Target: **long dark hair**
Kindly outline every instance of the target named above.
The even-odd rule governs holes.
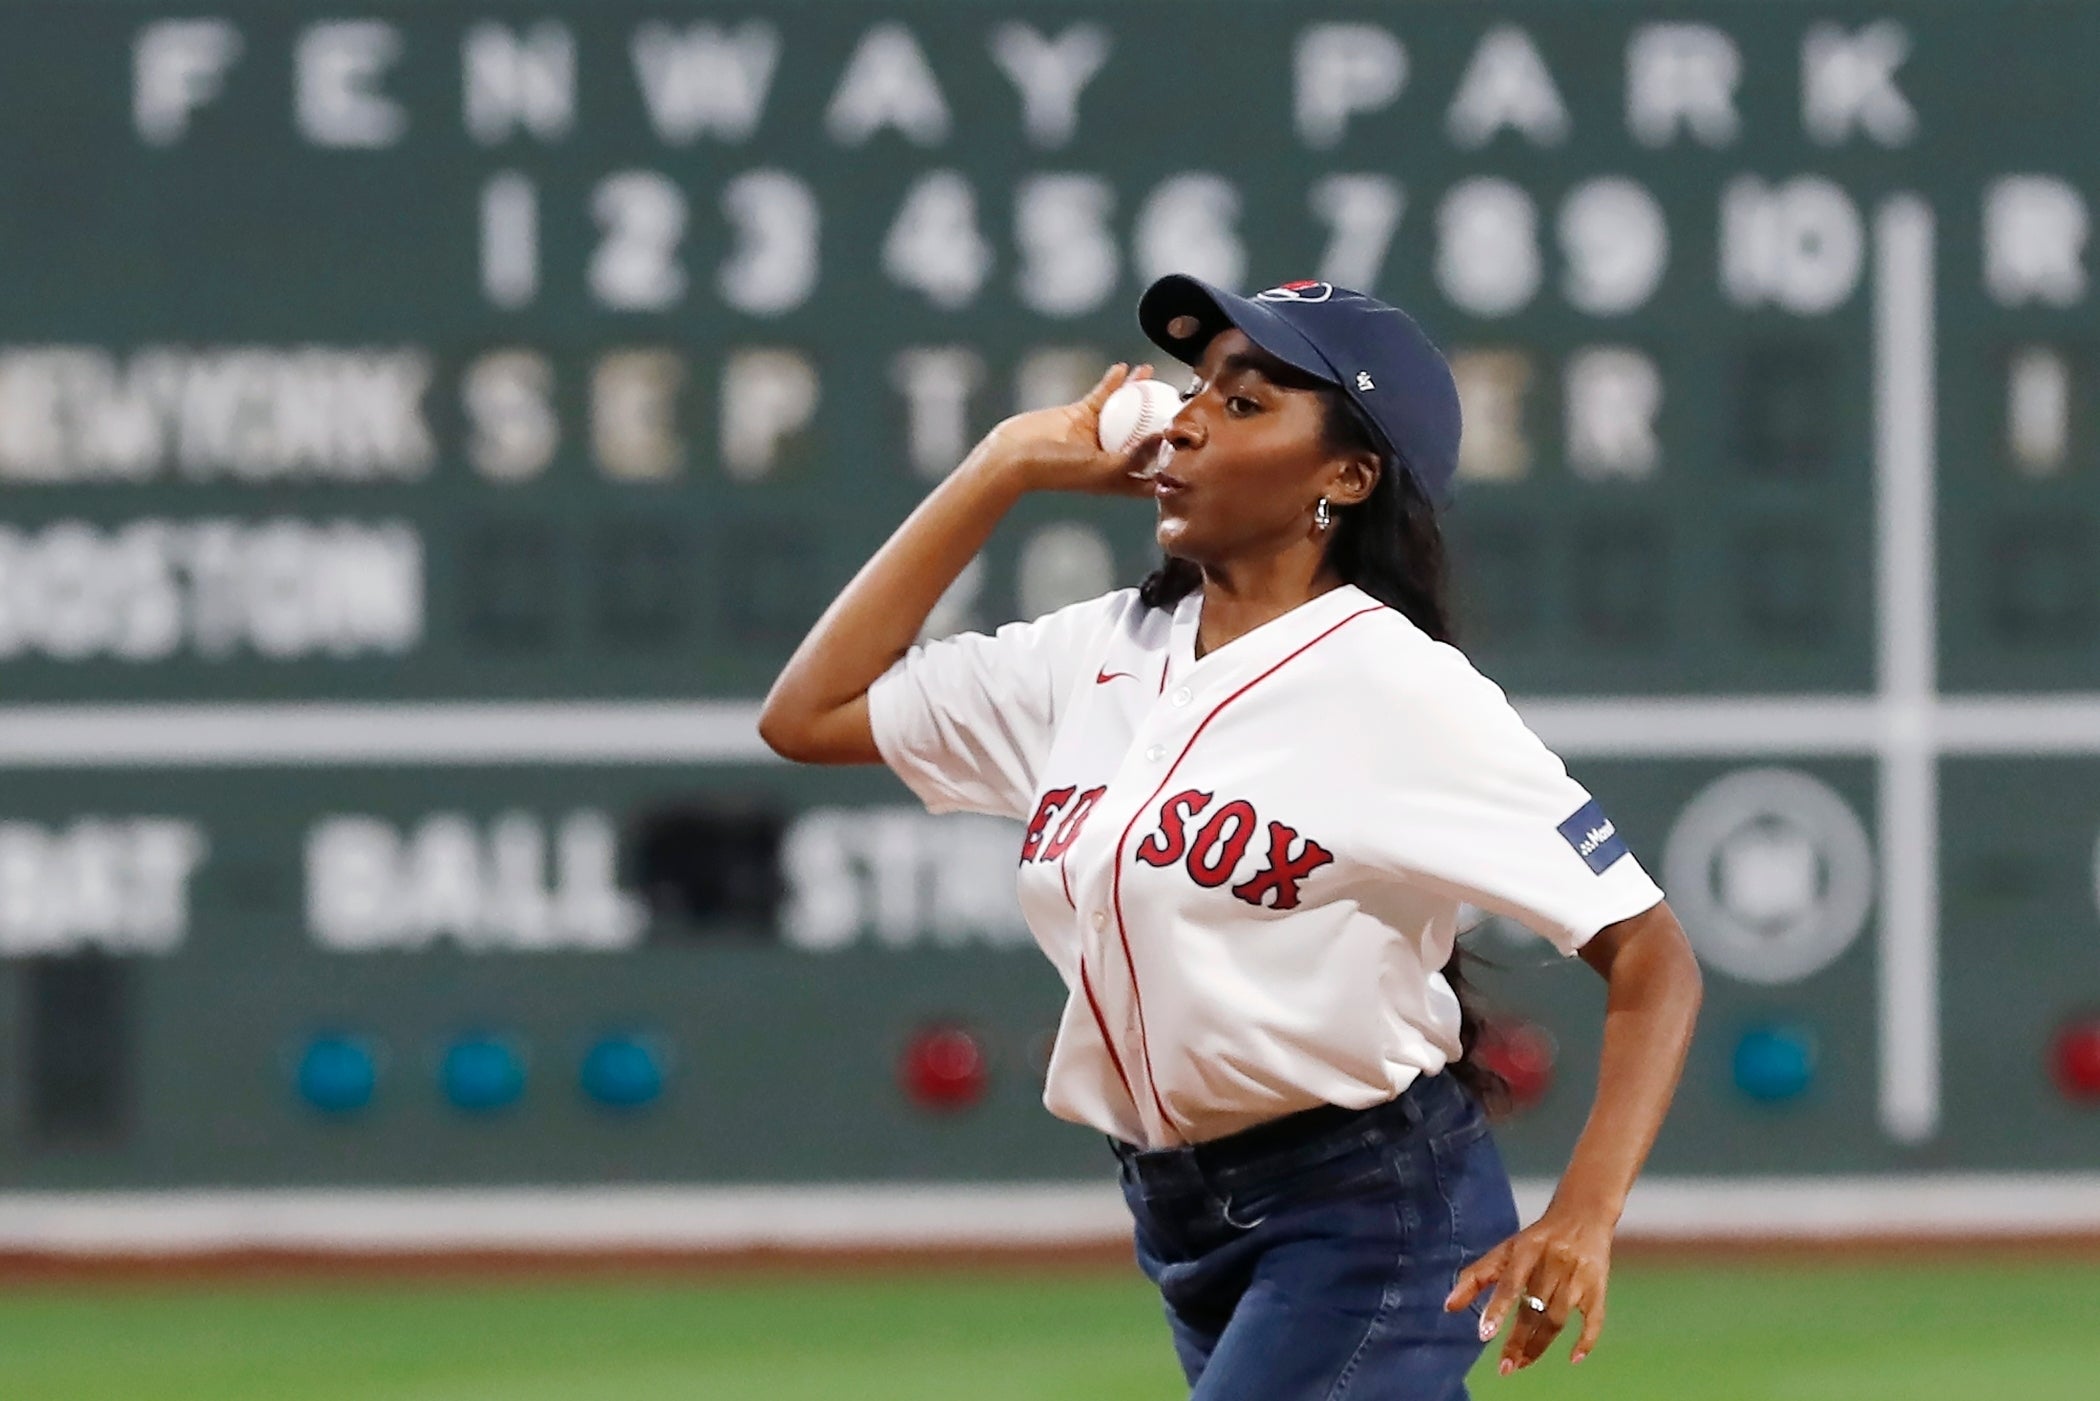
[[[1317,392],[1323,402],[1323,447],[1332,454],[1370,453],[1380,459],[1382,471],[1365,501],[1335,514],[1327,557],[1337,576],[1399,612],[1432,640],[1449,643],[1457,640],[1448,591],[1446,551],[1434,509],[1401,458],[1385,448],[1379,435],[1339,387],[1294,375],[1283,366],[1264,366],[1264,373],[1276,382]],[[1442,972],[1459,1003],[1461,1059],[1448,1067],[1456,1080],[1483,1102],[1498,1109],[1508,1105],[1508,1084],[1479,1054],[1485,1022],[1464,965],[1475,956],[1455,947]],[[1190,560],[1169,556],[1140,585],[1140,599],[1149,607],[1171,609],[1202,584],[1201,568]]]

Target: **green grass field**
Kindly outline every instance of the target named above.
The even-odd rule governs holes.
[[[891,1274],[480,1283],[293,1280],[187,1286],[108,1283],[16,1286],[0,1291],[0,1397],[21,1401],[664,1401],[692,1398],[820,1401],[1166,1401],[1181,1394],[1153,1297],[1142,1281],[1106,1274],[914,1273]],[[1874,1266],[1622,1264],[1615,1280],[1611,1326],[1596,1355],[1577,1369],[1565,1364],[1565,1343],[1541,1366],[1508,1379],[1477,1373],[1475,1396],[1600,1401],[1974,1401],[1975,1397],[2092,1398],[2100,1395],[2100,1264],[1948,1262]]]

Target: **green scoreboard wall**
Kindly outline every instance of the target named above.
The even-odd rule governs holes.
[[[1681,1176],[2076,1168],[2100,1154],[2100,1112],[2063,1091],[2060,1033],[2100,1007],[2100,369],[2090,243],[2100,187],[2100,9],[2062,4],[625,4],[2,3],[0,36],[0,1180],[36,1187],[1087,1178],[1101,1144],[1040,1110],[1040,1067],[1062,993],[1013,910],[1010,827],[920,814],[886,773],[791,771],[756,742],[755,701],[809,621],[911,504],[1004,414],[1071,396],[1113,358],[1147,358],[1131,309],[1148,279],[1178,269],[1247,288],[1308,276],[1369,288],[1414,310],[1452,356],[1468,408],[1464,484],[1450,523],[1468,648],[1595,791],[1674,898],[1710,969],[1707,1018],[1656,1171]],[[1030,499],[940,605],[937,629],[990,626],[1136,579],[1153,557],[1146,505]],[[1519,929],[1475,932],[1502,1016],[1550,1031],[1558,1070],[1505,1136],[1520,1171],[1551,1173],[1585,1110],[1602,988]]]

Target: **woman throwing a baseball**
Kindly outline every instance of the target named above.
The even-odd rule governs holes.
[[[1028,924],[1071,990],[1045,1083],[1048,1108],[1111,1138],[1144,1272],[1157,1283],[1192,1395],[1206,1401],[1463,1397],[1468,1367],[1499,1332],[1504,1373],[1531,1364],[1578,1314],[1577,1362],[1599,1338],[1615,1224],[1676,1087],[1700,995],[1699,973],[1682,931],[1606,814],[1450,643],[1435,504],[1457,469],[1459,402],[1444,357],[1398,309],[1326,283],[1292,283],[1245,299],[1187,277],[1167,277],[1145,293],[1138,318],[1151,339],[1196,370],[1192,388],[1163,435],[1111,452],[1097,441],[1102,405],[1128,375],[1115,366],[1083,401],[1002,422],[912,514],[817,622],[766,698],[760,731],[783,756],[811,763],[887,762],[932,810],[995,813],[1023,823],[1018,890]],[[1601,974],[1609,987],[1597,1099],[1550,1206],[1522,1230],[1478,1097],[1487,1081],[1452,958],[1462,902],[1518,919]],[[1154,497],[1165,564],[1142,584],[1024,623],[914,646],[926,616],[1020,495],[1047,489]]]

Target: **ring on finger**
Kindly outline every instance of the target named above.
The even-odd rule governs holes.
[[[1525,1308],[1531,1311],[1544,1314],[1547,1309],[1546,1301],[1535,1295],[1525,1295],[1522,1302]]]

